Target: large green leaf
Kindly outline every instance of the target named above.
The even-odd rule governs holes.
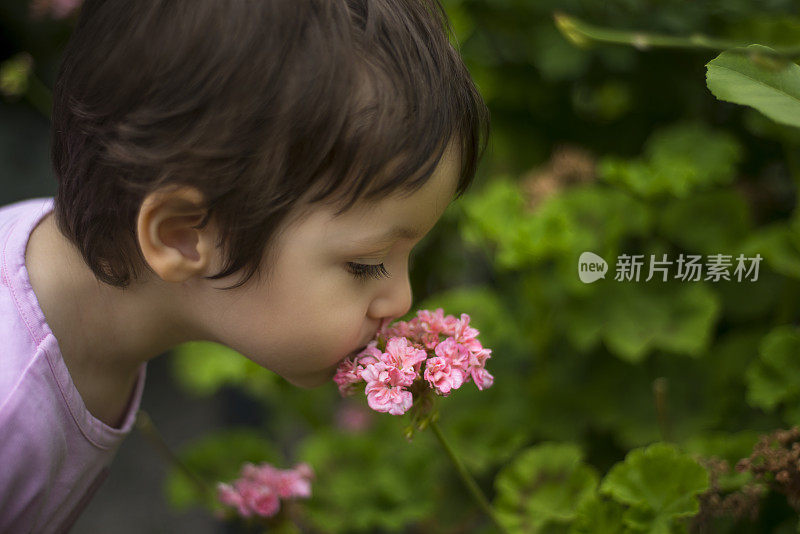
[[[538,532],[549,523],[569,523],[576,517],[578,507],[585,501],[592,498],[595,494],[599,477],[593,468],[583,462],[583,454],[577,445],[569,443],[543,443],[524,451],[498,474],[495,483],[498,492],[495,504],[499,517],[510,531],[519,533]]]
[[[604,479],[600,487],[601,493],[610,495],[619,502],[631,506],[626,515],[626,523],[639,527],[644,523],[651,523],[650,532],[669,532],[677,519],[694,515],[699,511],[699,505],[696,495],[706,490],[709,484],[707,471],[688,455],[680,452],[672,445],[665,443],[656,443],[647,447],[629,452],[624,461],[613,466]]]
[[[519,187],[509,177],[501,176],[485,186],[481,194],[465,197],[461,204],[464,214],[461,232],[465,241],[486,247],[498,256],[498,264],[514,267],[535,257],[542,244],[527,231],[525,212],[525,199]]]
[[[599,175],[604,180],[621,186],[642,196],[649,197],[671,196],[686,197],[696,190],[729,183],[734,179],[736,167],[742,155],[741,146],[729,133],[710,129],[701,123],[680,123],[655,131],[647,141],[643,157],[630,160],[609,156],[600,161]]]
[[[299,457],[313,466],[317,476],[313,494],[307,505],[310,521],[322,532],[344,533],[359,532],[397,531],[431,514],[435,505],[436,485],[444,483],[437,474],[441,463],[437,460],[441,454],[427,432],[417,434],[411,444],[400,437],[396,421],[390,420],[382,424],[383,433],[377,434],[382,429],[375,429],[369,434],[346,434],[330,431],[319,431],[307,438],[299,447]]]
[[[575,290],[585,287],[575,275],[575,261],[582,251],[590,250],[599,254],[616,253],[620,242],[627,236],[646,236],[652,225],[652,216],[645,203],[624,191],[597,184],[576,186],[546,198],[534,208],[527,207],[524,193],[517,184],[500,177],[486,186],[483,195],[466,198],[463,203],[464,215],[462,234],[466,241],[487,246],[492,252],[498,269],[520,269],[542,264],[552,259],[557,260],[563,280]]]
[[[719,304],[715,294],[704,284],[692,283],[643,281],[648,275],[643,268],[640,283],[609,280],[600,281],[599,291],[587,299],[571,301],[567,306],[568,329],[565,333],[580,348],[585,349],[598,338],[602,338],[608,348],[622,359],[633,362],[641,361],[651,350],[659,348],[672,352],[698,356],[707,347],[719,313]]]
[[[711,432],[707,434],[697,434],[682,444],[682,448],[689,453],[706,458],[716,457],[727,461],[730,466],[735,466],[740,459],[749,456],[760,435],[757,430],[744,430],[736,433],[720,432]],[[752,479],[752,474],[748,472],[741,472],[731,469],[729,472],[719,475],[717,483],[724,491],[734,491],[740,489],[744,484]]]
[[[569,273],[568,279],[579,286],[583,286],[575,275],[576,258],[584,251],[589,250],[602,254],[617,250],[619,244],[626,236],[646,236],[652,225],[652,216],[644,203],[623,191],[594,184],[584,186],[573,187],[544,201],[531,215],[532,227],[538,242],[549,242],[551,246],[541,249],[542,259],[546,256],[554,257],[566,266]],[[559,229],[561,233],[555,233],[553,229]]]
[[[472,383],[466,384],[455,394],[440,404],[446,413],[441,422],[442,428],[455,450],[459,452],[466,467],[474,476],[480,476],[508,462],[514,454],[530,442],[538,427],[532,421],[532,412],[522,408],[532,402],[529,392],[522,390],[526,385],[519,373],[509,373],[510,367],[507,362],[496,361],[505,356],[501,352],[487,362],[487,369],[495,375],[495,386],[480,392]],[[493,421],[488,426],[485,421]]]
[[[800,395],[800,328],[793,326],[782,326],[775,329],[766,336],[760,346],[758,360],[754,361],[747,372],[746,377],[748,387],[747,400],[751,405],[770,410],[782,402],[797,399]]]
[[[624,506],[613,500],[596,495],[591,499],[584,501],[578,509],[576,518],[571,527],[570,534],[620,534],[634,532],[623,523]]]
[[[759,45],[750,45],[742,51],[726,51],[708,63],[706,79],[708,88],[718,99],[752,107],[777,122],[794,126],[800,126],[800,66],[790,61],[767,59],[770,48]]]
[[[733,253],[752,226],[749,209],[744,198],[737,190],[715,190],[706,192],[698,192],[690,197],[670,200],[660,209],[659,228],[665,237],[685,250],[700,254]]]
[[[606,343],[620,356],[631,360],[640,359],[651,347],[660,347],[666,350],[691,355],[698,355],[707,347],[718,313],[718,304],[712,292],[701,285],[681,285],[674,287],[672,293],[635,290],[628,286],[629,291],[620,291],[620,299],[611,307],[605,334]],[[624,299],[625,293],[630,298]],[[660,311],[655,310],[663,305]]]
[[[741,252],[750,257],[760,254],[768,266],[775,271],[783,275],[795,278],[800,278],[800,217],[788,223],[781,222],[769,225],[755,231],[744,241]]]

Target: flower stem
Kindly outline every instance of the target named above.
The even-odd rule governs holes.
[[[489,503],[486,497],[480,489],[474,479],[469,473],[459,458],[455,453],[443,435],[438,425],[435,421],[431,421],[429,425],[452,462],[464,483],[467,487],[474,498],[482,509],[492,520],[500,532],[507,533],[506,528],[502,525],[497,516],[495,511]]]
[[[203,498],[211,500],[214,496],[214,492],[207,482],[199,477],[184,464],[172,451],[166,443],[147,412],[143,410],[139,410],[137,414],[136,423],[136,427],[150,443],[167,463],[175,467],[192,483]]]
[[[666,377],[659,377],[654,380],[652,385],[658,424],[662,439],[662,441],[669,442],[671,438],[668,413],[668,381]]]
[[[699,34],[695,34],[688,36],[676,36],[650,33],[639,31],[620,30],[592,25],[557,11],[554,15],[556,26],[570,41],[577,45],[586,45],[592,42],[599,42],[629,45],[638,49],[657,48],[703,49],[717,51],[722,51],[744,47],[752,43],[715,38]],[[791,58],[800,57],[800,46],[791,46],[787,47],[772,47],[773,51],[763,53],[776,57]]]

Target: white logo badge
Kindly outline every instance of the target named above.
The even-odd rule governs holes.
[[[591,252],[587,251],[581,254],[578,263],[578,272],[580,280],[585,283],[591,283],[601,278],[605,278],[605,275],[608,269],[608,264],[603,258]]]

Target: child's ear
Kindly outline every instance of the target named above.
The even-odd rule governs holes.
[[[168,282],[183,282],[197,276],[206,276],[210,266],[216,265],[216,233],[214,225],[210,223],[201,229],[195,228],[201,221],[206,213],[203,202],[203,196],[197,189],[187,186],[160,189],[150,193],[143,200],[139,210],[137,221],[137,238],[146,261],[159,277]]]

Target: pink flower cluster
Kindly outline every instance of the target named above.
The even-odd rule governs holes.
[[[483,347],[477,339],[478,331],[469,326],[470,317],[463,313],[458,320],[452,315],[444,316],[443,310],[439,308],[433,312],[426,310],[419,310],[416,317],[408,321],[400,321],[378,333],[387,340],[384,351],[379,348],[377,339],[370,342],[366,349],[354,357],[345,359],[339,366],[334,378],[342,395],[352,394],[360,382],[366,382],[365,391],[370,409],[397,415],[405,413],[413,403],[412,393],[407,389],[418,380],[424,380],[437,394],[445,396],[471,379],[481,391],[493,384],[493,377],[485,368],[486,360],[491,356],[491,350]]]
[[[307,498],[311,496],[311,486],[310,482],[313,477],[313,472],[310,466],[304,463],[298,464],[293,469],[282,470],[265,463],[257,466],[247,462],[243,467],[239,478],[231,484],[219,483],[217,487],[218,493],[218,498],[222,503],[236,508],[240,516],[249,517],[254,514],[265,517],[274,516],[280,510],[280,499],[300,497]]]

